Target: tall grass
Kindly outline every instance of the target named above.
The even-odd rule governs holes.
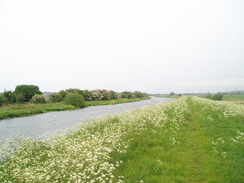
[[[34,140],[30,138],[18,139],[10,139],[4,146],[1,154],[0,173],[0,182],[114,182],[136,182],[143,183],[150,182],[155,183],[170,182],[206,182],[227,183],[231,182],[240,183],[244,181],[243,171],[244,169],[243,155],[244,149],[243,144],[244,132],[244,106],[212,101],[195,97],[183,97],[170,102],[141,109],[137,109],[133,111],[91,120],[80,124],[79,128],[62,135],[56,135],[50,140]]]

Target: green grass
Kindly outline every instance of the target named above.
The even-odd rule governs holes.
[[[66,105],[62,103],[51,103],[39,104],[27,103],[25,104],[13,104],[0,107],[0,120],[2,119],[16,117],[20,117],[27,116],[54,111],[73,110],[78,109],[77,107],[70,105]],[[146,98],[126,99],[109,100],[99,101],[86,101],[85,104],[86,108],[88,106],[107,105],[110,105],[122,103],[135,102],[137,101],[149,99],[149,97],[144,97]]]
[[[175,95],[171,96],[173,95],[155,95],[155,97],[164,98],[178,98],[182,96]]]
[[[244,100],[244,95],[243,94],[241,95],[224,95],[224,98],[222,99],[227,100]]]
[[[244,95],[243,94],[241,95],[224,95],[223,99],[226,101],[229,101],[233,103],[238,104],[244,105]]]
[[[196,97],[183,97],[166,103],[111,116],[95,119],[81,124],[77,130],[73,131],[68,131],[67,134],[55,136],[50,140],[15,139],[9,141],[8,145],[4,146],[2,154],[2,162],[0,162],[0,182],[6,180],[14,182],[89,182],[160,183],[164,182],[169,183],[244,183],[244,160],[243,156],[244,148],[244,106],[226,102],[218,102]],[[20,148],[17,144],[21,144]]]
[[[222,115],[223,109],[217,110],[212,110],[210,106],[206,106],[200,105],[189,99],[188,104],[191,110],[190,115],[182,125],[179,131],[175,134],[170,133],[165,133],[165,129],[155,129],[149,128],[139,135],[132,136],[133,141],[130,142],[130,147],[126,153],[119,156],[118,159],[122,159],[124,162],[120,168],[115,171],[115,176],[124,175],[124,182],[138,182],[140,181],[158,183],[165,182],[169,183],[178,182],[192,183],[195,182],[217,182],[221,183],[225,182],[229,183],[230,182],[240,183],[244,181],[244,177],[243,173],[244,169],[244,162],[243,155],[244,149],[243,144],[232,144],[231,138],[238,136],[237,131],[244,131],[244,116],[235,116],[226,118]],[[177,142],[174,144],[169,144],[169,138],[174,135]],[[216,142],[219,137],[225,141],[220,144],[213,146],[212,142]],[[204,107],[208,107],[208,110],[203,110]],[[243,143],[243,134],[242,134],[241,139]],[[216,148],[217,152],[213,149]]]
[[[123,99],[109,100],[93,101],[86,101],[85,104],[86,106],[90,106],[105,105],[111,105],[123,103],[137,102],[138,101],[150,99],[150,97],[145,97],[143,98],[139,98],[127,99]]]
[[[61,104],[14,104],[6,106],[0,108],[0,119],[10,118],[15,117],[19,117],[28,116],[36,114],[44,113],[52,111],[56,111],[71,110],[78,109],[75,107],[70,105],[66,105],[59,103]]]

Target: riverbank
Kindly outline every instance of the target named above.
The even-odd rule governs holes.
[[[0,181],[21,182],[127,182],[153,182],[157,183],[166,182],[189,182],[193,183],[202,182],[206,182],[227,183],[231,182],[240,183],[244,181],[243,172],[244,165],[243,158],[243,130],[244,109],[242,106],[233,104],[213,101],[196,97],[183,97],[163,104],[151,106],[143,109],[137,109],[132,111],[91,120],[80,124],[79,128],[74,131],[70,131],[65,134],[55,136],[50,140],[41,140],[37,141],[29,138],[10,141],[10,148],[5,148],[2,154],[4,161],[0,162]],[[21,144],[21,148],[17,148],[16,144]],[[13,155],[11,150],[15,150]]]
[[[17,117],[31,116],[32,115],[55,111],[73,110],[78,109],[77,107],[70,105],[66,105],[62,103],[52,103],[38,104],[29,103],[25,104],[14,104],[1,107],[0,108],[0,120],[3,119]],[[96,101],[86,101],[85,104],[86,107],[91,106],[108,105],[112,105],[116,104],[123,103],[135,102],[143,100],[150,99],[149,97],[144,97],[146,98],[125,99],[108,100]]]
[[[178,96],[180,95],[155,95],[155,97],[164,98],[180,98],[181,96],[182,95]]]

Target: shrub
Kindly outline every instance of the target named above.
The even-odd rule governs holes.
[[[79,89],[75,89],[72,88],[65,90],[67,93],[77,93],[83,95],[83,91]]]
[[[41,91],[40,91],[38,86],[32,85],[19,85],[17,86],[16,87],[14,93],[17,95],[22,94],[24,95],[25,101],[25,102],[29,102],[35,94],[42,94]]]
[[[101,91],[102,96],[101,100],[110,100],[111,99],[109,93],[110,92],[104,89],[102,90]]]
[[[206,95],[205,98],[210,99],[212,98],[212,95],[210,93]]]
[[[134,94],[133,93],[128,91],[125,91],[121,93],[121,97],[123,98],[132,99],[130,98],[135,98]]]
[[[59,94],[62,96],[62,100],[64,100],[67,95],[67,92],[63,90],[61,90],[60,92],[59,90]]]
[[[176,94],[174,92],[169,92],[171,93],[168,95],[173,96]]]
[[[46,101],[45,97],[43,95],[35,94],[30,101],[30,102],[35,103],[45,103]]]
[[[11,104],[15,102],[15,97],[12,91],[7,91],[5,90],[3,94],[3,103],[6,104]]]
[[[212,96],[212,100],[222,100],[224,95],[221,93],[219,92],[217,93]]]
[[[135,97],[138,98],[143,98],[144,97],[143,93],[139,92],[140,91],[136,91],[134,92],[133,92]]]
[[[25,102],[25,98],[23,94],[18,94],[16,97],[16,101],[17,103],[21,103]]]
[[[118,99],[118,95],[115,91],[111,90],[110,89],[109,94],[110,99]]]
[[[84,90],[83,93],[83,95],[85,99],[85,101],[91,101],[92,99],[92,95],[90,91],[86,90]]]
[[[4,105],[3,104],[3,96],[4,95],[0,94],[0,106]]]
[[[93,100],[101,100],[103,97],[102,91],[98,89],[99,90],[93,90],[91,91],[92,99]]]
[[[65,99],[65,103],[71,105],[78,107],[84,107],[85,105],[84,99],[83,95],[76,93],[69,93],[66,97]]]
[[[49,100],[52,102],[57,102],[55,103],[63,101],[63,96],[59,93],[54,93],[49,96]]]

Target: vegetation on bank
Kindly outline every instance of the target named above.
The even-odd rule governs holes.
[[[32,85],[17,85],[15,91],[4,91],[3,94],[0,94],[0,119],[8,118],[13,117],[18,117],[31,115],[53,111],[70,110],[83,107],[95,105],[105,105],[121,103],[129,102],[133,102],[141,100],[148,99],[147,94],[138,91],[132,92],[126,91],[119,93],[115,92],[112,90],[101,90],[99,89],[90,91],[88,90],[72,89],[62,90],[57,93],[53,93],[47,97],[44,97],[38,86]]]
[[[61,90],[61,91],[57,93],[53,93],[46,98],[39,89],[39,87],[34,85],[17,85],[14,92],[5,90],[2,95],[1,93],[0,96],[0,106],[5,105],[7,105],[15,103],[25,103],[29,102],[34,103],[39,103],[54,102],[54,103],[71,101],[72,100],[70,99],[66,99],[66,97],[70,98],[69,94],[70,95],[72,94],[74,99],[76,97],[79,101],[82,95],[82,103],[72,102],[73,104],[72,105],[79,107],[79,106],[83,106],[83,100],[86,101],[95,101],[108,100],[123,99],[127,99],[140,98],[147,97],[148,95],[139,91],[132,92],[128,91],[123,91],[125,92],[118,93],[112,90],[100,89],[90,91],[88,90],[73,89]]]
[[[67,104],[61,102],[59,103],[43,103],[37,104],[33,103],[17,104],[6,105],[2,107],[0,107],[0,120],[3,119],[15,117],[21,117],[33,115],[43,113],[54,111],[73,110],[77,109],[80,107],[69,104],[71,103]],[[112,105],[122,103],[136,102],[142,100],[151,99],[148,97],[144,97],[144,98],[124,99],[109,100],[93,101],[85,101],[82,105],[82,107],[94,106],[103,105]],[[76,100],[73,102],[77,102]]]
[[[155,95],[155,97],[164,98],[178,98],[182,96],[180,95]]]
[[[244,169],[243,154],[244,150],[243,142],[244,138],[244,106],[224,102],[220,102],[194,97],[182,97],[164,104],[161,104],[118,114],[94,119],[80,124],[79,128],[73,131],[69,131],[65,134],[54,135],[51,140],[34,140],[30,138],[14,139],[9,139],[3,147],[0,160],[0,182],[6,182],[126,182],[150,183],[173,182],[204,182],[227,183],[231,182],[240,183],[244,181],[243,171]]]
[[[87,101],[85,102],[85,106],[90,106],[105,105],[111,105],[123,103],[137,102],[138,101],[150,99],[150,97],[144,97],[142,98],[123,99],[110,100],[94,101]]]
[[[20,117],[33,115],[37,114],[44,113],[52,111],[56,111],[71,110],[77,109],[77,107],[71,105],[67,105],[59,103],[55,104],[54,103],[42,104],[33,104],[29,103],[27,104],[15,104],[4,106],[0,108],[0,120],[2,119],[16,117]]]

